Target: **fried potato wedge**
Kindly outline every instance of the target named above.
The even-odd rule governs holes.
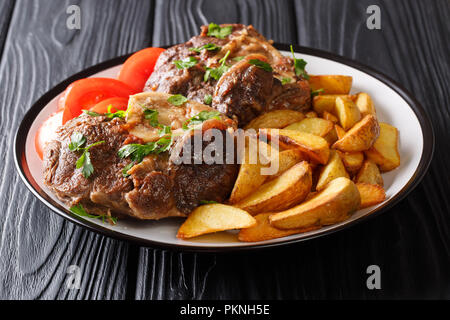
[[[380,203],[384,201],[386,197],[385,192],[385,190],[380,186],[375,184],[361,183],[356,183],[357,188],[360,194],[361,200],[360,209],[366,208]]]
[[[362,92],[357,94],[357,97],[355,103],[358,108],[360,112],[362,117],[363,117],[369,114],[375,116],[376,118],[376,111],[374,105],[374,104],[371,98],[367,93]]]
[[[378,167],[375,163],[370,160],[365,160],[361,168],[358,173],[354,179],[355,183],[365,183],[374,184],[378,185],[382,187],[384,186],[384,182],[382,176]]]
[[[317,118],[318,116],[318,114],[314,111],[310,111],[306,113],[305,116],[307,118]]]
[[[262,213],[255,216],[254,217],[257,222],[255,226],[249,228],[241,229],[238,235],[238,239],[241,241],[250,242],[262,241],[288,236],[294,234],[303,233],[314,230],[320,228],[320,226],[313,226],[305,228],[292,229],[288,229],[284,230],[273,227],[269,222],[269,216],[273,213]]]
[[[323,119],[328,120],[334,123],[335,124],[337,124],[339,121],[339,119],[329,112],[328,111],[324,111],[322,115]]]
[[[243,156],[245,157],[240,166],[239,172],[229,199],[229,203],[232,204],[239,202],[263,184],[269,175],[264,175],[263,168],[267,167],[269,162],[264,156],[264,153],[260,152],[262,147],[268,148],[266,154],[270,153],[271,154],[266,156],[275,156],[276,152],[267,144],[261,141],[254,139],[249,139],[246,144]],[[249,146],[252,141],[255,150],[250,150]]]
[[[339,155],[338,155],[336,151],[332,150],[331,149],[329,161],[322,169],[317,182],[316,188],[317,192],[323,190],[329,182],[339,177],[344,177],[349,178],[349,175],[346,170]]]
[[[312,91],[323,89],[323,94],[349,94],[352,84],[352,77],[343,75],[310,75],[308,82]]]
[[[320,118],[306,118],[301,121],[294,123],[284,128],[284,129],[289,130],[296,130],[313,134],[324,138],[334,129],[334,125],[331,121]]]
[[[357,174],[361,167],[362,167],[364,160],[364,156],[363,152],[343,152],[338,150],[337,153],[338,151],[339,157],[340,156],[345,168],[349,174],[353,176],[353,175]]]
[[[399,134],[398,129],[388,124],[384,123],[380,123],[380,132],[378,137],[371,148],[365,152],[367,158],[371,160],[378,165],[381,171],[384,172],[389,171],[394,169],[400,165],[400,155],[398,149],[398,144]]]
[[[355,184],[351,180],[341,177],[330,182],[327,187],[312,198],[288,210],[276,213],[269,217],[269,221],[272,226],[281,229],[288,229],[303,228],[320,225],[328,225],[340,222],[346,219],[350,214],[358,209],[361,201],[360,194]]]
[[[360,112],[355,103],[351,99],[338,97],[336,99],[336,105],[335,105],[337,117],[341,126],[344,130],[348,130],[354,126],[361,118]]]
[[[371,115],[366,115],[362,120],[357,123],[341,138],[333,144],[333,148],[346,152],[351,152],[364,151],[369,149],[374,144],[378,137],[380,133],[380,126],[375,116]]]
[[[293,166],[301,161],[306,160],[306,158],[303,154],[299,149],[291,149],[287,150],[284,150],[280,152],[278,152],[278,156],[273,158],[272,162],[277,161],[278,161],[278,170],[275,174],[267,176],[267,180],[265,181],[269,181],[274,179],[278,177],[287,170]],[[272,166],[270,167],[276,167],[274,166],[270,165]]]
[[[314,97],[312,101],[313,110],[317,112],[319,115],[323,116],[324,112],[329,112],[327,113],[335,114],[336,110],[335,109],[335,102],[337,97],[345,98],[353,100],[357,96],[349,95],[328,94],[326,95],[319,95]]]
[[[306,117],[302,112],[286,109],[280,110],[275,110],[261,115],[251,121],[244,129],[252,129],[257,130],[261,128],[283,128],[293,123],[300,121]]]
[[[322,164],[327,164],[330,150],[327,141],[321,137],[308,133],[294,130],[276,129],[261,129],[259,133],[262,135],[266,135],[270,139],[278,139],[279,145],[287,149],[298,148],[306,155],[311,159],[318,162]]]
[[[247,228],[256,225],[256,221],[250,214],[245,211],[235,207],[222,204],[208,204],[197,207],[188,217],[180,227],[177,234],[178,238],[186,239],[213,232],[236,229]]]
[[[346,131],[340,126],[336,124],[335,127],[335,128],[337,135],[338,139],[343,139],[341,138],[345,135]]]
[[[289,169],[277,178],[264,184],[257,190],[239,203],[234,205],[252,214],[256,214],[261,212],[276,211],[284,210],[303,201],[311,190],[312,180],[312,172],[308,162],[302,161]]]

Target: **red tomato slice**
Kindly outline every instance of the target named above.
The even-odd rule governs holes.
[[[38,130],[35,137],[35,148],[42,161],[43,155],[45,143],[52,140],[56,137],[56,131],[58,127],[62,125],[62,121],[63,111],[58,112],[53,114],[48,119],[44,121]]]
[[[96,104],[105,99],[113,97],[123,97],[128,99],[129,96],[135,94],[136,91],[119,80],[108,78],[86,78],[73,82],[65,91],[58,104],[59,105],[64,105],[64,109],[63,113],[62,122],[64,124],[69,120],[78,116],[81,114],[83,109],[89,109]]]
[[[142,92],[146,82],[153,71],[154,67],[159,56],[165,49],[161,48],[154,47],[150,47],[139,51],[135,53],[126,60],[122,67],[118,76],[118,79],[131,87],[138,92]]]
[[[111,104],[112,108],[111,107],[111,112],[115,112],[119,110],[127,110],[128,104],[128,98],[120,97],[112,97],[114,98],[109,98],[102,101],[98,103],[89,110],[92,111],[102,114],[103,114],[108,112],[108,108]]]

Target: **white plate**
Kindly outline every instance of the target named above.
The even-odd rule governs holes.
[[[19,173],[30,190],[42,201],[53,210],[68,219],[91,229],[117,238],[139,242],[140,244],[198,251],[222,251],[237,249],[259,248],[295,242],[330,233],[351,225],[376,212],[384,211],[402,198],[419,182],[426,170],[432,157],[434,142],[433,130],[426,114],[414,98],[397,84],[388,78],[367,67],[334,55],[313,49],[296,47],[296,56],[307,61],[307,71],[311,74],[338,74],[353,76],[353,85],[351,93],[366,92],[373,98],[379,120],[390,124],[398,128],[400,133],[399,148],[401,159],[400,167],[383,175],[386,193],[386,199],[382,204],[361,210],[352,215],[349,220],[313,231],[281,238],[254,243],[239,242],[235,231],[217,233],[203,236],[190,240],[181,240],[176,238],[177,229],[184,219],[178,218],[170,218],[158,221],[145,221],[119,220],[115,226],[92,219],[79,217],[70,213],[67,209],[42,183],[42,162],[38,157],[34,147],[34,136],[40,124],[51,114],[56,111],[59,95],[71,81],[89,76],[115,78],[125,57],[117,58],[88,69],[68,79],[47,93],[32,107],[23,120],[16,137],[16,163]],[[276,45],[280,49],[287,49],[287,45]],[[286,55],[290,55],[289,51],[281,51]]]

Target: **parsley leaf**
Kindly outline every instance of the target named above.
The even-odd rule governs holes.
[[[204,82],[208,81],[210,77],[216,80],[219,80],[223,74],[227,72],[230,68],[230,67],[225,64],[228,57],[230,53],[229,49],[226,54],[219,60],[220,66],[216,68],[212,68],[206,67],[206,71],[204,75]]]
[[[144,118],[148,120],[149,120],[150,125],[154,127],[159,127],[158,116],[159,112],[155,110],[151,109],[145,109],[144,112]]]
[[[181,60],[176,60],[173,62],[178,69],[188,69],[194,66],[198,63],[198,60],[194,57],[188,57],[188,58]]]
[[[291,83],[292,79],[288,77],[283,77],[281,80],[282,85],[284,85],[288,83]]]
[[[311,98],[318,95],[323,92],[324,92],[324,90],[322,87],[321,89],[313,90],[311,90]]]
[[[106,113],[102,114],[93,111],[87,110],[82,110],[82,112],[90,116],[95,117],[100,116],[104,116],[110,119],[119,118],[120,118],[124,119],[126,116],[126,111],[122,110],[119,110],[115,112],[111,112],[112,106],[113,105],[109,105]]]
[[[208,94],[204,96],[204,104],[209,105],[212,103],[212,96],[209,94]]]
[[[170,126],[163,125],[163,126],[158,132],[160,137],[171,134],[172,131]]]
[[[242,60],[246,57],[244,56],[239,56],[235,57],[231,60],[237,61],[237,62]]]
[[[303,78],[307,80],[309,79],[309,75],[306,73],[305,68],[305,67],[307,63],[305,60],[295,58],[294,52],[293,50],[293,46],[291,45],[290,47],[294,62],[295,73],[297,76],[301,76]]]
[[[232,33],[232,26],[229,26],[221,27],[218,25],[214,23],[210,23],[208,27],[208,31],[207,35],[222,39],[224,39],[224,38]]]
[[[220,50],[221,48],[222,47],[215,45],[217,44],[212,43],[208,43],[200,47],[193,48],[189,48],[190,51],[198,52],[199,53],[203,50],[212,51],[216,50]]]
[[[156,141],[145,144],[144,145],[140,144],[129,144],[125,145],[119,149],[118,154],[119,158],[130,158],[135,164],[141,162],[144,157],[152,153],[157,154],[167,151],[173,143],[172,137],[165,136]]]
[[[183,104],[189,100],[181,94],[175,94],[168,98],[167,101],[173,105],[178,106],[182,105]]]
[[[72,206],[70,209],[71,212],[77,215],[90,218],[96,219],[100,219],[104,222],[106,221],[104,220],[109,220],[111,223],[115,225],[117,223],[117,219],[118,218],[107,215],[98,215],[90,214],[87,212],[86,211],[82,205],[83,204],[79,204]]]
[[[76,151],[80,150],[82,146],[86,143],[86,139],[81,133],[77,132],[73,132],[73,133],[71,136],[71,141],[68,146],[70,151]]]
[[[199,204],[201,205],[208,204],[213,204],[220,203],[215,201],[209,200],[200,200]]]
[[[216,111],[201,111],[200,113],[186,121],[183,125],[183,129],[188,131],[189,127],[191,127],[202,123],[207,120],[211,119],[215,119],[220,120],[220,112]]]
[[[131,162],[123,168],[122,173],[124,177],[127,177],[131,174],[128,174],[128,171],[136,164],[133,162]]]
[[[263,61],[258,59],[251,59],[247,62],[258,67],[268,72],[272,72],[273,70],[269,63]]]
[[[74,132],[71,137],[71,141],[69,144],[69,151],[83,151],[82,155],[78,159],[76,162],[76,169],[82,169],[82,173],[85,178],[89,178],[89,177],[94,171],[94,169],[90,159],[89,149],[97,145],[104,143],[105,141],[96,142],[86,147],[82,147],[86,142],[86,138],[80,133]]]

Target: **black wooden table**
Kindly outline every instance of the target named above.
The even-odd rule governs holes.
[[[0,299],[242,299],[338,299],[345,298],[368,299],[393,298],[450,298],[450,150],[450,65],[450,1],[383,1],[375,0],[353,1],[279,1],[263,0],[179,1],[157,0],[153,1],[1,0],[0,5],[0,107]],[[19,179],[13,164],[13,137],[24,114],[38,98],[53,86],[72,74],[102,61],[146,47],[179,43],[198,33],[199,26],[208,23],[240,22],[253,25],[267,37],[279,42],[293,43],[325,50],[351,58],[385,73],[408,88],[427,110],[432,120],[437,138],[434,160],[422,183],[409,196],[390,211],[345,231],[296,245],[263,251],[234,254],[203,254],[179,253],[140,247],[95,234],[62,219],[36,200]],[[381,290],[368,290],[366,286],[366,268],[373,263],[381,268]],[[82,271],[80,290],[69,290],[65,284],[69,265],[78,265]],[[381,11],[381,30],[369,30],[366,26],[368,5],[378,5]],[[81,30],[67,29],[67,7],[73,4],[81,7]]]

